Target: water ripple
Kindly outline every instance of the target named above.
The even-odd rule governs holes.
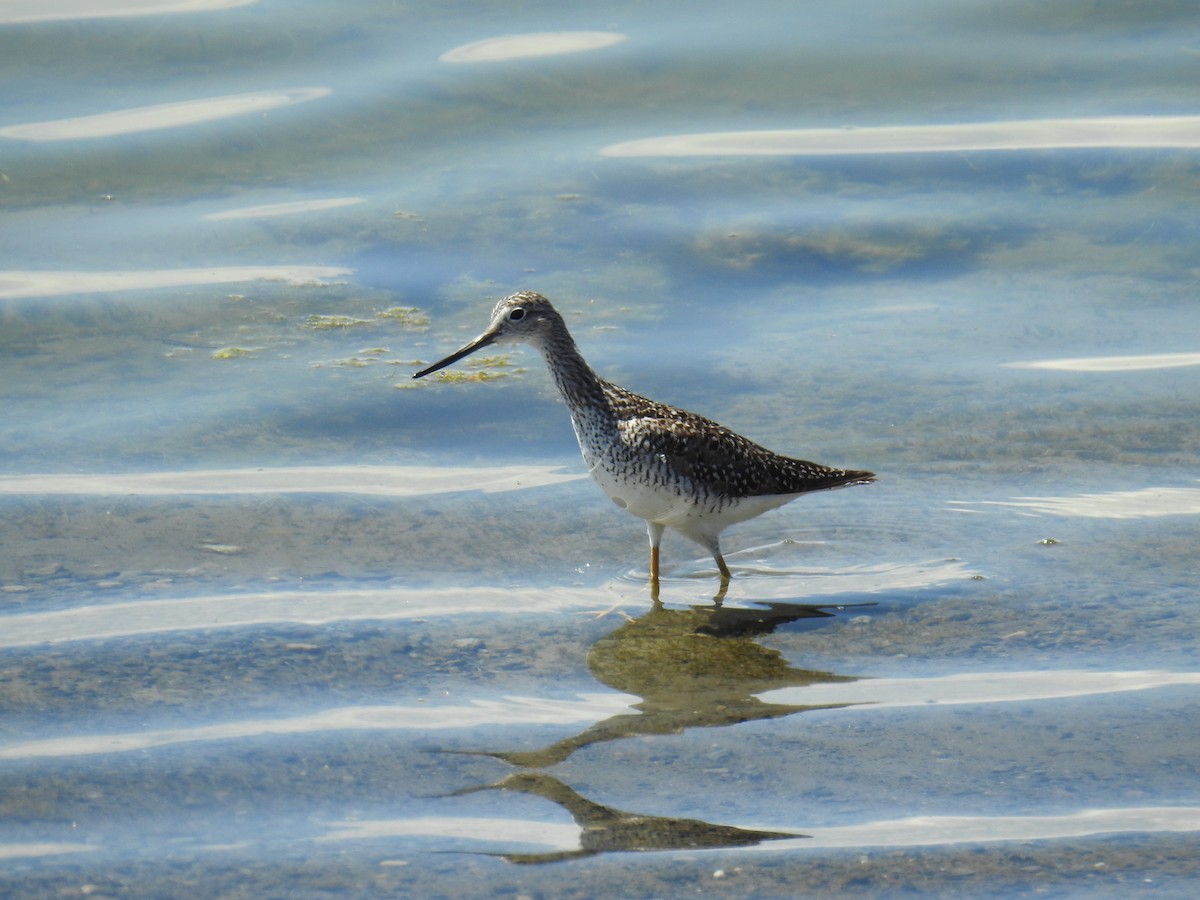
[[[255,281],[280,281],[295,285],[320,284],[322,279],[335,278],[352,274],[354,270],[340,267],[299,265],[295,266],[243,266],[176,269],[110,271],[74,271],[54,270],[40,271],[0,270],[0,299],[18,299],[93,293],[155,289],[195,285],[220,284]]]
[[[1152,370],[1200,365],[1200,353],[1165,353],[1159,354],[1056,359],[1006,363],[1005,367],[1080,372],[1118,372]]]
[[[285,202],[247,207],[207,214],[203,218],[210,221],[217,221],[239,219],[251,219],[286,216],[338,208],[364,203],[363,197],[337,197],[319,199]]]
[[[172,632],[234,628],[283,623],[312,625],[361,620],[384,621],[510,611],[514,601],[513,591],[501,588],[480,587],[440,589],[394,589],[227,594],[180,599],[124,602],[70,608],[51,612],[4,616],[0,649],[70,641],[95,640]],[[521,612],[530,613],[595,608],[606,603],[597,589],[560,589],[524,590],[520,594]]]
[[[563,472],[559,466],[518,465],[491,467],[362,466],[326,466],[204,470],[121,474],[35,474],[0,476],[0,494],[45,494],[145,496],[328,493],[405,497],[472,491],[487,493],[506,492],[559,484],[582,479],[584,474]]]
[[[626,35],[613,32],[564,31],[508,35],[481,40],[456,47],[442,54],[438,60],[448,63],[473,63],[490,62],[583,52],[607,47],[626,40]]]
[[[608,145],[599,152],[605,157],[635,157],[754,155],[838,155],[1099,148],[1200,148],[1200,116],[1129,116],[1098,118],[1068,118],[934,125],[762,130],[702,133],[654,137]]]
[[[806,834],[795,839],[765,842],[752,849],[757,852],[810,850],[830,848],[908,847],[1006,841],[1025,841],[1080,838],[1110,833],[1200,832],[1200,806],[1168,807],[1098,808],[1051,816],[919,816],[824,828],[803,827]],[[501,818],[428,816],[400,819],[328,823],[331,831],[317,840],[338,841],[407,836],[431,836],[511,843],[533,843],[565,851],[579,846],[580,829],[573,825]]]
[[[1186,685],[1200,685],[1200,672],[1138,671],[1105,672],[1061,670],[1052,672],[1042,671],[974,673],[928,678],[872,679],[849,682],[812,684],[801,688],[788,687],[764,692],[758,697],[770,703],[843,704],[859,709],[866,705],[872,709],[1049,700]]]
[[[578,693],[574,699],[511,696],[495,699],[476,699],[464,704],[430,704],[338,707],[298,716],[240,720],[192,727],[109,734],[68,736],[18,742],[0,746],[0,760],[78,756],[139,751],[178,744],[349,730],[435,731],[486,726],[540,725],[567,725],[629,715],[640,698],[623,692]],[[773,689],[757,695],[763,702],[835,709],[836,714],[869,713],[878,709],[1053,700],[1169,687],[1200,685],[1200,673],[1153,671],[1096,672],[1062,671],[989,672],[928,678],[871,679],[806,683],[802,686]]]
[[[587,722],[628,711],[637,698],[613,693],[581,694],[574,700],[520,697],[509,697],[493,700],[477,699],[461,705],[441,705],[437,704],[341,707],[295,717],[243,720],[187,728],[156,730],[119,734],[74,736],[22,742],[0,747],[0,760],[80,756],[110,753],[126,753],[185,743],[349,730],[438,730],[477,727],[483,725],[522,725],[571,724]]]
[[[258,0],[124,0],[119,4],[98,4],[91,0],[7,0],[0,14],[0,23],[7,24],[104,18],[125,18],[141,16],[204,12],[230,9],[253,4]]]
[[[1138,490],[1080,494],[1072,496],[1045,496],[1021,497],[1008,501],[947,501],[956,512],[973,512],[971,505],[1002,507],[1023,511],[1027,515],[1049,515],[1101,519],[1131,519],[1200,514],[1200,488],[1176,488],[1152,487]]]
[[[229,95],[125,109],[87,116],[14,125],[0,128],[0,138],[39,142],[99,138],[178,127],[266,111],[318,99],[330,95],[331,89],[323,87],[312,87]]]

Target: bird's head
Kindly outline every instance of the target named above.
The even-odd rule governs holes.
[[[522,343],[540,346],[558,329],[564,328],[562,318],[547,299],[541,295],[530,291],[523,291],[511,295],[499,301],[493,310],[490,322],[486,330],[475,339],[442,360],[414,374],[413,378],[420,378],[450,365],[482,348],[495,344]]]

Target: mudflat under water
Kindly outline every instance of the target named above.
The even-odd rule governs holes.
[[[814,4],[454,4],[207,2],[23,3],[0,3],[0,822],[0,892],[8,896],[398,896],[1193,895],[1197,889],[1200,467],[1200,313],[1196,297],[1200,15],[1191,2],[1014,4],[932,0]],[[649,601],[644,527],[611,505],[585,475],[563,407],[536,355],[504,351],[421,382],[410,375],[481,331],[496,298],[527,287],[552,297],[594,367],[625,387],[712,417],[781,452],[879,473],[878,484],[805,498],[726,533],[733,586],[717,608],[715,569],[698,546],[667,536],[661,605]]]

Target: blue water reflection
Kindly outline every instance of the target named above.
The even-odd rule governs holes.
[[[84,891],[277,895],[673,895],[726,886],[743,895],[861,892],[1125,895],[1131,883],[1195,893],[1196,765],[1200,317],[1196,301],[1196,4],[999,4],[974,0],[787,4],[429,5],[45,0],[0,8],[0,822],[0,881],[14,898]],[[779,451],[880,473],[870,491],[808,498],[728,532],[727,631],[714,630],[712,562],[681,541],[666,548],[662,608],[648,599],[642,526],[611,506],[585,476],[565,412],[535,354],[508,352],[429,384],[410,375],[479,332],[495,299],[523,287],[551,296],[592,365],[622,386],[712,417]],[[779,614],[812,603],[833,615]]]

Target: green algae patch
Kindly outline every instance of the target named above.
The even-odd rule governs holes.
[[[508,368],[514,366],[511,357],[507,355],[494,355],[470,359],[464,362],[465,367],[472,369],[485,369]]]
[[[438,382],[455,384],[473,382],[485,382],[508,377],[510,373],[493,371],[489,369],[469,372],[457,371],[440,372],[436,375]]]
[[[457,384],[487,382],[525,373],[526,369],[515,367],[511,357],[506,354],[495,355],[470,359],[463,362],[463,368],[446,370],[437,373],[435,377],[424,381],[418,381],[396,386],[407,388],[427,383]],[[402,363],[418,367],[428,364],[421,360]]]
[[[372,318],[362,318],[339,314],[313,314],[308,316],[306,320],[307,327],[318,330],[329,330],[368,326],[378,326],[386,324],[397,324],[404,328],[412,330],[425,330],[429,324],[428,314],[416,307],[397,306],[376,312]],[[381,349],[377,352],[386,353],[387,349]]]
[[[248,357],[255,355],[262,348],[225,347],[214,351],[211,355],[213,359],[222,360],[227,360]]]
[[[343,315],[332,315],[314,314],[307,317],[306,325],[310,328],[321,330],[332,329],[341,329],[374,324],[373,320],[359,318]]]
[[[416,307],[395,306],[377,313],[375,317],[379,320],[391,320],[404,327],[415,329],[426,329],[429,324],[429,317],[425,312]]]

